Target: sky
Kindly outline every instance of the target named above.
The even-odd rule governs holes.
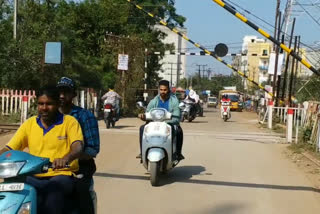
[[[187,29],[187,36],[192,40],[200,44],[209,50],[213,50],[214,46],[219,43],[223,43],[227,45],[229,49],[229,53],[238,53],[241,49],[242,40],[245,35],[255,35],[260,38],[264,38],[257,32],[211,0],[175,0],[175,5],[178,14],[184,16],[187,20],[184,25]],[[313,45],[317,40],[320,44],[320,25],[311,19],[307,13],[303,12],[303,10],[299,5],[295,5],[293,14],[297,18],[296,22],[295,35],[301,35],[301,41],[309,45]],[[275,19],[276,0],[229,0],[269,23],[274,25]],[[213,70],[217,74],[229,74],[233,71],[210,56],[187,56],[187,75],[191,75],[195,72],[197,68],[196,64],[205,64]],[[320,19],[320,0],[296,0],[316,19]],[[273,28],[254,17],[251,16],[239,9],[240,12],[251,21],[273,36]],[[201,51],[189,43],[188,48],[185,52],[197,52]],[[281,0],[280,10],[283,11],[287,0]],[[302,4],[318,3],[319,1],[319,5],[313,7],[305,6]],[[224,60],[231,63],[231,57],[223,57]]]

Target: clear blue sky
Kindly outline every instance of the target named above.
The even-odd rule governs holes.
[[[246,35],[256,35],[263,39],[261,35],[242,22],[211,0],[176,0],[177,13],[187,18],[185,23],[188,33],[188,37],[194,41],[199,43],[210,50],[218,43],[224,43],[228,45],[229,49],[229,53],[237,53],[241,48],[242,39]],[[320,26],[315,23],[306,13],[302,13],[303,10],[297,5],[293,7],[299,12],[294,12],[297,18],[295,35],[301,35],[301,40],[305,43],[311,45],[316,41],[320,41]],[[239,5],[274,26],[275,17],[276,0],[230,0]],[[213,58],[209,56],[187,56],[187,71],[189,74],[195,72],[196,68],[195,64],[206,64],[213,69],[216,73],[227,74],[231,73],[231,70],[222,64],[218,62]],[[273,31],[272,27],[245,13],[244,13],[239,8],[239,11],[252,21],[272,35],[273,35]],[[305,7],[316,19],[320,19],[320,6],[316,7]],[[188,47],[193,49],[186,50],[186,52],[197,52],[201,51],[190,44]],[[306,3],[313,3],[318,0],[298,0],[301,4]],[[285,0],[281,0],[281,5],[280,9],[283,10],[287,1]],[[231,62],[231,57],[224,57],[224,60]]]

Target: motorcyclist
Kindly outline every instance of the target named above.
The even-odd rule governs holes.
[[[114,87],[112,86],[110,86],[109,89],[109,91],[103,95],[101,99],[104,103],[105,104],[110,104],[115,108],[116,116],[116,121],[118,121],[120,116],[120,107],[119,105],[121,97],[119,94],[114,91]]]
[[[80,158],[79,159],[79,166],[78,177],[76,184],[75,190],[79,207],[80,214],[94,214],[94,205],[90,193],[90,188],[92,184],[93,176],[96,170],[95,158],[99,152],[100,148],[100,141],[98,123],[94,115],[88,110],[82,108],[73,104],[73,99],[76,95],[76,87],[75,82],[71,79],[67,77],[62,77],[57,84],[57,88],[59,89],[60,97],[60,107],[59,109],[61,113],[70,115],[76,118],[80,125],[83,133],[84,141],[84,148]]]
[[[200,99],[199,96],[194,90],[190,89],[189,93],[185,99],[185,100],[189,100],[193,102],[194,104],[193,108],[192,106],[192,111],[199,112],[201,111]]]
[[[69,198],[75,186],[75,178],[73,175],[78,169],[78,159],[82,153],[83,145],[83,137],[80,125],[74,117],[60,113],[58,109],[59,107],[59,92],[55,86],[41,88],[37,93],[38,116],[33,116],[23,123],[9,142],[4,148],[0,150],[0,154],[10,150],[20,150],[29,149],[29,153],[36,156],[49,158],[52,163],[52,169],[45,173],[27,177],[25,182],[37,188],[38,198],[38,213],[47,213],[51,214],[66,213],[64,210],[69,201]],[[65,168],[68,163],[71,168]]]
[[[222,97],[221,103],[222,102],[231,102],[231,101],[227,94],[224,94]]]
[[[172,113],[172,120],[168,121],[167,123],[171,125],[173,127],[177,127],[176,131],[177,141],[177,151],[176,155],[177,155],[176,159],[181,160],[185,158],[182,154],[183,137],[183,133],[182,129],[179,124],[180,124],[180,115],[179,102],[176,96],[170,92],[169,83],[170,82],[166,80],[162,80],[160,81],[159,82],[159,95],[158,95],[150,101],[147,107],[147,112],[154,108],[163,108]],[[141,159],[142,138],[145,124],[140,127],[140,154],[136,157]],[[139,114],[140,119],[145,120],[145,114]]]

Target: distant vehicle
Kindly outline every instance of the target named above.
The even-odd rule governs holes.
[[[226,86],[222,88],[224,88],[224,90],[229,90],[236,91],[236,86]]]
[[[216,108],[218,104],[218,101],[217,97],[211,96],[212,97],[208,97],[207,104],[208,109],[209,107],[213,107]]]
[[[228,98],[231,99],[231,103],[230,110],[241,111],[242,111],[242,103],[240,101],[240,93],[238,91],[232,90],[222,90],[220,91],[219,92],[219,101],[221,100],[223,95],[228,95]]]

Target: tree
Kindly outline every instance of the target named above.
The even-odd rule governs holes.
[[[146,16],[140,11],[123,1],[113,0],[86,0],[79,2],[60,0],[55,1],[47,0],[38,1],[30,0],[20,2],[18,21],[18,36],[16,42],[12,38],[12,24],[13,10],[12,5],[0,1],[0,51],[1,56],[0,63],[0,81],[1,87],[36,89],[46,83],[54,82],[64,74],[75,79],[79,86],[106,89],[110,84],[122,85],[119,81],[121,77],[117,71],[117,54],[125,51],[130,55],[130,75],[126,77],[132,86],[138,88],[143,86],[144,49],[162,51],[171,47],[162,43],[161,39],[165,37],[164,33],[154,30],[155,20]],[[175,13],[174,1],[156,0],[149,0],[142,3],[153,13],[168,20],[174,25],[182,26],[185,18]],[[63,45],[63,66],[46,65],[42,62],[45,41],[61,41]],[[160,69],[159,61],[163,56],[153,56],[148,56],[148,77],[147,81],[150,87],[154,87],[156,82],[159,78],[155,71]],[[111,31],[113,36],[108,36]]]

